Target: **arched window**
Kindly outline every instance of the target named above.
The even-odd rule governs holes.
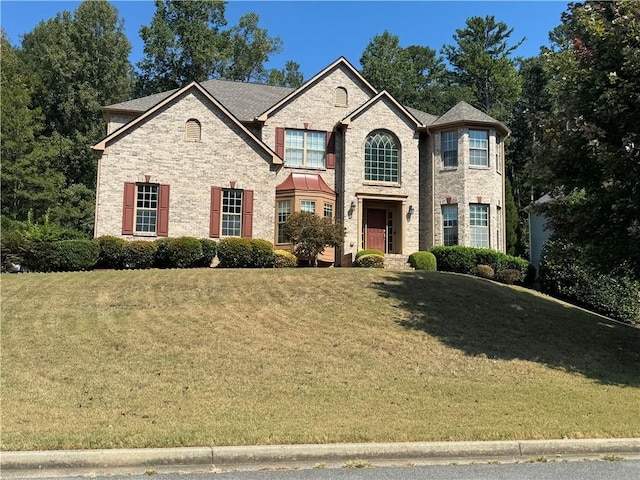
[[[397,140],[389,133],[382,131],[371,132],[367,138],[365,146],[365,180],[373,181],[397,183],[399,180],[399,149]]]
[[[185,125],[185,140],[189,142],[201,142],[201,125],[199,121],[195,119],[189,119]]]
[[[343,87],[337,87],[335,90],[335,106],[347,107],[348,103],[348,97],[347,90]]]

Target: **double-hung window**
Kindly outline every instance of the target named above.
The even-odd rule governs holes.
[[[277,240],[278,243],[288,243],[288,240],[285,234],[284,230],[284,226],[286,222],[289,218],[291,214],[291,200],[281,200],[277,202]]]
[[[458,245],[458,210],[457,205],[442,205],[443,229],[443,240],[444,246]]]
[[[316,201],[302,200],[301,203],[301,211],[310,213],[315,214],[315,211]]]
[[[135,233],[156,233],[157,227],[157,222],[159,191],[159,185],[155,184],[138,184],[137,187],[136,214]]]
[[[470,204],[470,226],[471,246],[479,248],[489,248],[489,206],[481,204]]]
[[[442,133],[442,158],[444,167],[457,167],[458,163],[458,140],[457,131],[447,131]]]
[[[331,220],[333,217],[333,205],[329,203],[324,203],[324,218],[327,219]]]
[[[285,164],[290,167],[300,167],[321,168],[325,168],[326,132],[322,132],[301,130],[286,130],[285,135]]]
[[[470,165],[475,166],[488,166],[488,131],[484,130],[469,130],[469,151]]]
[[[242,190],[229,189],[222,192],[222,228],[221,232],[222,236],[241,236],[242,214]]]
[[[383,132],[374,132],[367,137],[365,145],[365,180],[371,181],[397,183],[399,180],[399,150],[397,142],[389,133]]]

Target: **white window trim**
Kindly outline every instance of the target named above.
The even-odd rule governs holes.
[[[442,168],[447,169],[453,169],[458,168],[459,160],[459,153],[458,142],[459,138],[457,130],[448,130],[441,133],[441,150]],[[445,149],[445,134],[452,134],[455,136],[455,165],[446,165],[445,160],[445,152],[450,152],[454,150],[449,150]]]
[[[220,208],[220,237],[242,237],[242,228],[244,195],[243,190],[237,189],[222,189],[222,196]],[[231,192],[239,192],[240,198],[239,212],[225,212],[225,196]],[[239,218],[238,230],[238,234],[232,233],[234,234],[225,233],[225,217]],[[226,208],[227,208],[234,205],[227,205]]]
[[[477,129],[469,129],[468,135],[469,139],[469,147],[468,151],[469,157],[469,165],[471,168],[486,169],[490,167],[489,156],[489,133],[487,130]],[[482,148],[472,147],[471,142],[472,143],[471,132],[483,132],[486,136],[486,148]],[[476,151],[484,151],[486,163],[484,164],[473,164],[471,152],[475,150]]]
[[[138,183],[136,186],[136,193],[134,219],[134,228],[133,233],[137,236],[156,236],[158,228],[159,204],[160,186],[159,184],[149,183]],[[139,196],[141,188],[155,188],[155,201],[156,205],[155,208],[149,207],[139,206]],[[138,230],[138,216],[139,212],[146,212],[155,212],[155,221],[153,226],[153,230]],[[142,202],[146,201],[143,197]]]
[[[291,168],[298,168],[322,170],[326,170],[327,157],[326,144],[327,139],[326,138],[327,132],[323,131],[311,130],[285,129],[284,150],[285,162],[285,166]],[[308,146],[308,133],[324,134],[322,165],[308,165],[308,151],[319,152],[321,151],[318,149],[310,149]],[[290,147],[287,144],[287,137],[290,132],[299,132],[303,134],[303,144],[302,148]],[[290,150],[302,150],[302,164],[292,164],[287,161],[287,152]]]

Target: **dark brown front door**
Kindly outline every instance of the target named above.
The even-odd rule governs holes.
[[[386,232],[386,210],[380,209],[368,208],[366,212],[366,241],[365,248],[372,249],[376,249],[386,253],[385,230]]]

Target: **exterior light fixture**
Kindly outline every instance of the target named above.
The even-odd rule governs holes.
[[[353,199],[350,204],[349,211],[348,209],[347,215],[348,213],[348,218],[351,219],[356,208],[356,203]]]
[[[415,210],[413,205],[410,205],[408,209],[408,215],[411,216],[412,216]]]

